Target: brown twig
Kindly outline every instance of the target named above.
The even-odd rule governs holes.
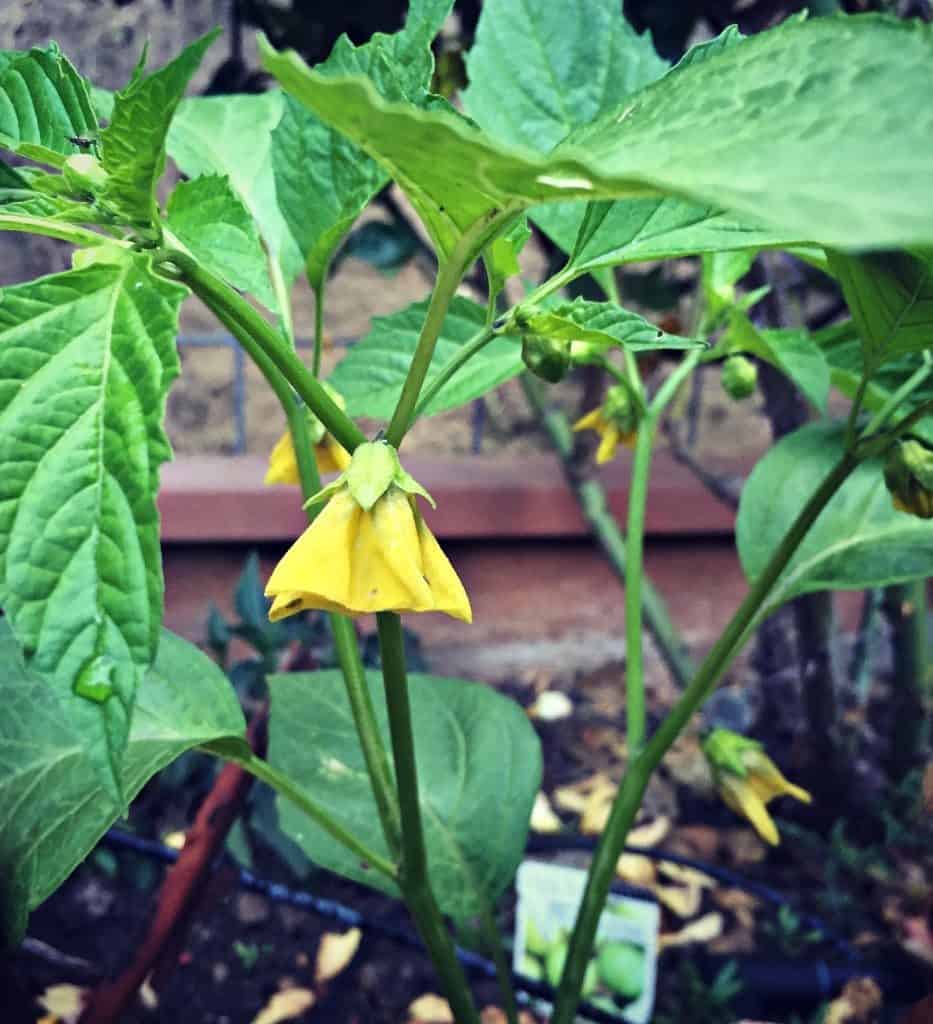
[[[224,766],[200,808],[177,861],[167,872],[153,921],[131,964],[113,982],[106,982],[95,989],[79,1024],[111,1024],[118,1021],[142,984],[153,971],[157,971],[162,984],[174,963],[185,939],[189,925],[201,903],[217,854],[222,848],[230,829],[239,816],[253,780],[240,766],[231,763]],[[260,757],[265,746],[267,712],[264,707],[252,720],[247,736],[250,744]]]

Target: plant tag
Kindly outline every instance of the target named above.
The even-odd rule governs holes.
[[[584,981],[584,1000],[632,1024],[648,1024],[653,1010],[658,949],[659,906],[651,895],[641,890],[628,889],[623,893],[617,888],[610,895],[600,920],[593,954]],[[586,873],[573,867],[526,860],[519,868],[517,879],[518,897],[513,967],[517,972],[556,987],[564,964],[568,940],[583,893]]]

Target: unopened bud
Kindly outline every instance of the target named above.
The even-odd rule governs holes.
[[[556,383],[565,377],[571,366],[570,342],[533,334],[525,334],[522,339],[522,359],[528,370],[536,376],[551,383]]]
[[[933,519],[933,451],[917,440],[898,441],[888,454],[884,467],[884,480],[895,508],[903,512],[925,519]]]
[[[757,367],[754,362],[741,355],[728,357],[723,364],[721,374],[721,381],[723,388],[732,399],[739,401],[748,398],[755,392],[757,387],[758,373]]]

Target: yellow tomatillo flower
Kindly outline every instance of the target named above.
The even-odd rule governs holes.
[[[460,580],[418,511],[414,495],[431,496],[400,466],[395,449],[382,441],[359,445],[346,472],[312,499],[328,503],[276,566],[264,593],[274,600],[268,616],[273,621],[309,608],[354,615],[382,611],[439,611],[467,622],[473,621],[469,600]]]
[[[627,387],[620,384],[610,388],[602,405],[581,417],[573,426],[574,431],[593,429],[600,435],[600,442],[596,455],[596,463],[603,464],[615,457],[619,444],[632,447],[637,437],[638,414],[635,404]]]
[[[323,424],[311,411],[306,411],[310,439],[313,445],[318,471],[322,474],[345,471],[350,463],[350,455],[327,431]],[[288,484],[299,485],[301,481],[290,430],[286,429],[273,448],[270,454],[268,470],[264,479],[264,485]],[[341,409],[345,408],[344,398],[324,381],[323,386],[331,398]]]
[[[779,833],[766,807],[773,798],[786,795],[808,804],[813,800],[808,791],[789,782],[764,751],[761,744],[727,729],[717,728],[704,740],[703,749],[710,765],[721,797],[730,808],[750,821],[761,838],[773,846],[779,844]]]

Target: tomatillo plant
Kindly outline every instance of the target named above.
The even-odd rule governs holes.
[[[72,270],[7,288],[0,303],[0,584],[4,715],[0,731],[0,852],[4,937],[19,942],[30,911],[62,882],[153,774],[191,747],[237,762],[279,792],[282,824],[314,862],[406,900],[458,1022],[479,1020],[444,919],[489,918],[521,859],[542,763],[536,738],[522,710],[486,687],[407,672],[399,615],[438,610],[469,623],[472,613],[466,590],[420,514],[425,491],[403,468],[403,441],[416,420],[465,404],[528,369],[549,382],[585,363],[607,377],[606,399],[575,424],[600,433],[599,462],[633,444],[627,536],[614,523],[593,473],[568,473],[588,519],[624,584],[629,764],[592,863],[576,925],[554,974],[556,1024],[574,1018],[615,866],[653,771],[726,672],[759,621],[782,604],[811,590],[891,586],[928,576],[933,562],[928,455],[933,437],[930,307],[933,302],[933,114],[933,29],[874,15],[793,20],[749,40],[732,29],[669,66],[620,16],[618,0],[583,0],[572,7],[485,0],[460,109],[431,92],[433,40],[452,5],[444,0],[413,0],[404,28],[356,47],[344,38],[317,68],[259,39],[263,65],[281,86],[261,95],[182,99],[213,33],[153,73],[143,67],[112,97],[92,89],[56,46],[4,54],[0,63],[0,146],[20,159],[0,166],[0,229],[55,237],[75,247]],[[156,490],[169,447],[163,426],[166,394],[180,370],[175,344],[180,302],[193,292],[240,343],[279,399],[288,431],[270,456],[269,483],[300,482],[310,523],[267,580],[273,619],[307,607],[328,611],[341,671],[272,676],[269,760],[258,759],[244,741],[243,717],[224,675],[193,647],[164,630]],[[822,418],[785,437],[757,465],[743,492],[736,537],[750,590],[701,664],[692,667],[642,566],[650,465],[658,430],[700,365],[724,360],[734,394],[755,388],[755,359],[789,377]],[[325,382],[319,377],[327,267],[359,213],[390,180],[407,195],[438,257],[431,298],[374,324]],[[853,316],[825,333],[759,328],[736,284],[762,248],[798,252],[836,278]],[[695,254],[705,257],[694,322],[678,336],[619,304],[613,267]],[[802,798],[754,744],[719,767],[730,802],[767,830],[764,802],[783,792]],[[568,255],[564,266],[511,308],[502,296],[532,222]],[[647,729],[642,658],[643,616],[684,689],[655,731]],[[294,347],[289,291],[303,269],[318,299],[312,367]],[[574,438],[538,380],[524,376],[527,394],[568,466]],[[351,618],[376,612],[382,671],[364,672]],[[483,306],[457,292],[474,263],[484,261],[490,288]],[[156,190],[167,154],[186,176],[161,206]],[[587,274],[603,285],[605,301],[566,297],[564,287]],[[847,423],[827,419],[830,382],[852,400]],[[357,421],[384,420],[385,435],[366,437]],[[322,489],[318,470],[342,473]]]

